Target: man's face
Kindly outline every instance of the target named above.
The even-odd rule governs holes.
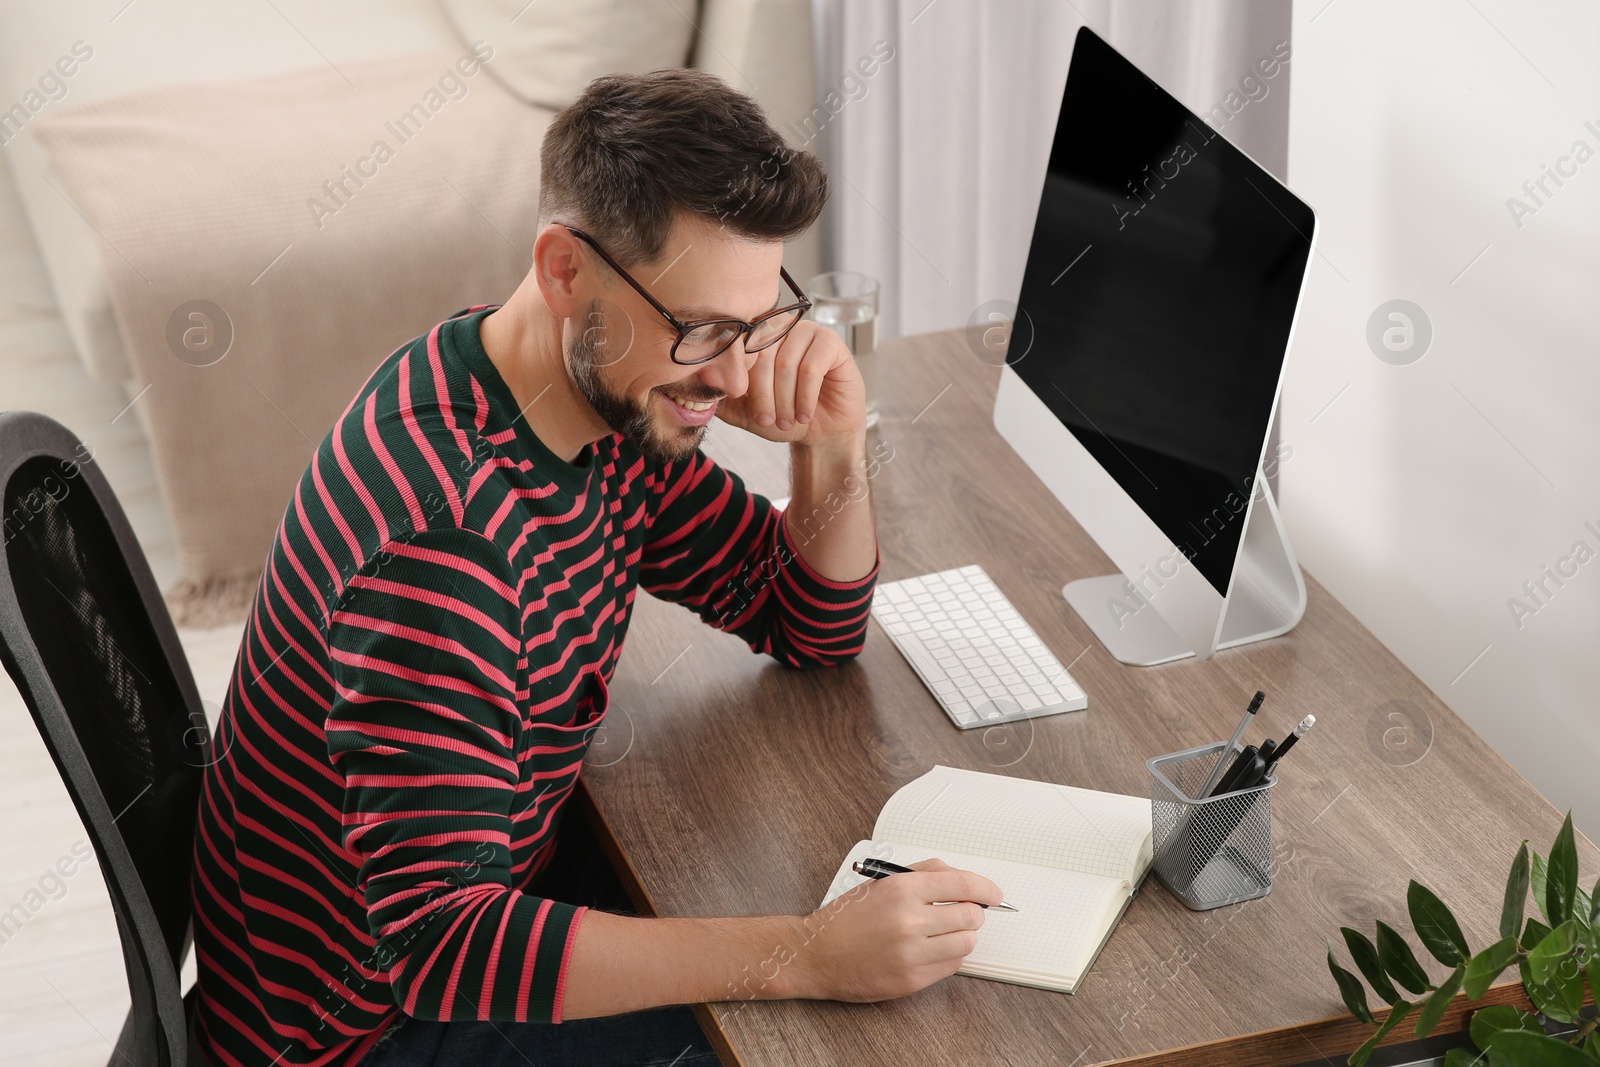
[[[595,265],[588,299],[570,334],[565,353],[575,385],[602,420],[647,456],[662,462],[685,458],[698,447],[721,398],[742,396],[749,386],[748,372],[757,355],[745,352],[743,338],[711,361],[694,366],[674,364],[669,355],[677,334],[670,324],[624,280],[605,268],[585,244],[586,261]],[[753,242],[732,236],[715,223],[681,216],[658,262],[630,267],[629,273],[682,322],[730,317],[748,322],[777,305],[781,290],[786,301],[792,297],[780,279],[782,242]]]

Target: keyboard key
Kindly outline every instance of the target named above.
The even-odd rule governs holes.
[[[931,683],[944,680],[946,676],[921,646],[920,642],[910,635],[903,635],[898,642],[903,653],[912,662],[924,679]]]

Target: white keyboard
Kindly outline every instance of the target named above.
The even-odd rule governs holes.
[[[871,612],[940,703],[957,728],[968,729],[1087,708],[1086,695],[1010,604],[979,565],[970,566],[878,585]]]

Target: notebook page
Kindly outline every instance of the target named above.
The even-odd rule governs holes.
[[[983,874],[995,881],[1017,912],[988,909],[973,952],[965,959],[959,973],[1071,991],[1129,889],[1127,882],[1073,871],[1037,866],[953,851],[878,841],[860,841],[841,864],[822,905],[868,880],[850,869],[852,862],[869,855],[906,865],[935,855],[953,866]]]
[[[899,789],[885,805],[873,830],[874,838],[1065,869],[1136,883],[1150,862],[1152,829],[1150,799],[937,765],[927,773]]]

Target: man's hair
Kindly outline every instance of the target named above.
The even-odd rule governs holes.
[[[806,231],[820,214],[828,195],[826,172],[818,157],[789,147],[753,99],[711,74],[691,69],[670,69],[639,75],[611,75],[595,79],[575,102],[556,115],[544,135],[541,158],[540,227],[554,220],[582,228],[624,266],[653,261],[663,252],[677,212],[684,212],[721,224],[739,238],[782,241]]]

